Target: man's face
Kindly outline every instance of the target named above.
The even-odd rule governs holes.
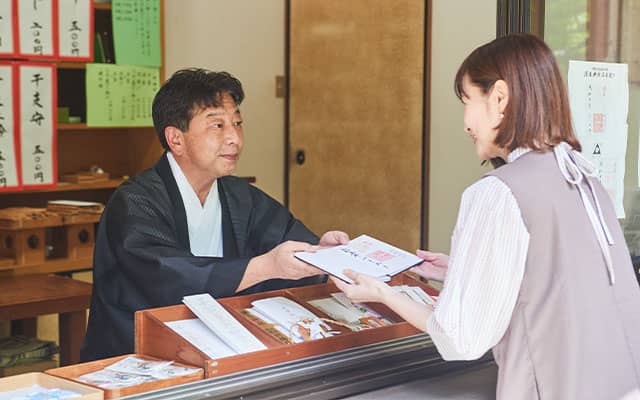
[[[196,112],[189,124],[188,130],[184,135],[184,141],[185,155],[192,167],[201,173],[205,173],[214,179],[233,173],[243,147],[243,137],[242,118],[238,107],[230,95],[226,94],[222,96],[222,107],[209,107]]]

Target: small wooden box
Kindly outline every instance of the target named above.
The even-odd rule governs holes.
[[[0,395],[6,391],[11,391],[31,386],[37,384],[45,388],[56,388],[74,391],[83,396],[74,398],[74,400],[100,400],[104,399],[102,391],[86,385],[70,381],[42,373],[29,373],[25,374],[2,378],[0,380]]]
[[[13,264],[20,265],[38,264],[44,262],[45,258],[45,228],[33,228],[35,229],[11,230],[0,230],[0,255],[4,258],[14,259]]]
[[[44,263],[46,256],[45,229],[63,224],[62,216],[48,212],[45,208],[11,207],[0,210],[0,256],[2,260],[0,267],[7,267],[13,265],[30,265]],[[14,260],[9,262],[6,260]]]
[[[288,297],[311,311],[319,317],[327,316],[306,302],[310,300],[328,297],[339,290],[331,283],[318,285],[267,292],[250,295],[218,299],[218,302],[265,345],[268,349],[216,359],[211,359],[188,341],[168,327],[165,322],[197,318],[185,305],[180,305],[137,311],[135,317],[135,352],[164,359],[173,359],[184,363],[203,367],[207,378],[218,376],[318,355],[417,334],[419,331],[403,320],[384,305],[372,303],[367,305],[382,315],[396,322],[386,326],[354,332],[342,327],[340,335],[294,344],[284,344],[268,333],[243,314],[242,310],[251,306],[251,302],[258,299],[279,296]],[[403,273],[392,280],[391,285],[400,285],[405,284],[422,287],[429,295],[437,295],[437,290]]]
[[[88,258],[92,257],[95,243],[94,238],[94,222],[90,223],[77,224],[69,225],[65,225],[67,252],[67,257],[71,259]]]
[[[114,389],[107,389],[97,388],[104,392],[104,399],[112,399],[159,389],[199,380],[203,379],[204,375],[203,369],[195,373],[156,381],[143,383],[138,385]],[[160,359],[145,355],[131,354],[120,356],[73,365],[47,370],[45,372],[50,375],[70,380],[74,380],[80,376],[103,369],[110,365],[127,357],[132,356],[149,360],[160,361]],[[174,365],[192,368],[192,366],[179,363],[174,363]],[[94,386],[83,383],[82,384],[93,388]]]
[[[15,207],[0,209],[0,270],[42,266],[58,264],[66,260],[78,262],[85,262],[90,265],[94,249],[95,223],[99,222],[103,206],[96,203],[89,203],[88,207],[72,206],[66,206],[62,204],[54,204],[51,209],[20,207]]]

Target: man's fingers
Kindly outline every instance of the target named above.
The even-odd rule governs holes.
[[[300,252],[304,251],[309,252],[314,252],[317,248],[318,247],[305,242],[291,241],[287,241],[285,244],[287,250],[294,252]]]
[[[341,231],[337,231],[334,233],[334,237],[337,243],[342,244],[340,245],[347,244],[349,241],[349,237],[347,233]]]
[[[328,231],[321,237],[320,244],[323,246],[333,246],[347,244],[349,241],[349,236],[345,232],[339,231]]]
[[[325,274],[327,273],[305,262],[296,259],[295,262],[296,262],[296,266],[299,270],[304,272],[309,275],[320,275]]]
[[[321,248],[320,246],[316,245],[312,245],[306,250],[303,251],[314,253]]]

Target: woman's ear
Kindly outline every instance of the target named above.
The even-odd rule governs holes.
[[[504,80],[499,80],[495,82],[493,89],[493,93],[496,97],[497,104],[499,113],[504,113],[507,107],[509,100],[509,88],[507,84]]]
[[[183,132],[177,128],[173,126],[166,126],[165,129],[165,138],[167,143],[170,150],[174,155],[179,156],[184,152],[184,143]]]

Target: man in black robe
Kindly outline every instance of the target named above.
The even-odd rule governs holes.
[[[122,184],[112,195],[99,224],[94,255],[94,286],[88,327],[81,353],[83,362],[134,352],[134,314],[136,310],[178,304],[186,294],[209,293],[216,298],[323,282],[326,278],[318,271],[293,257],[295,251],[313,251],[319,239],[279,203],[242,179],[231,176],[243,146],[242,118],[238,107],[244,96],[240,82],[229,74],[197,69],[177,71],[163,86],[154,99],[153,110],[154,126],[166,151],[156,165]],[[331,231],[324,234],[318,243],[323,246],[346,243],[349,237],[343,232]],[[220,217],[202,221],[197,218],[202,215]]]

